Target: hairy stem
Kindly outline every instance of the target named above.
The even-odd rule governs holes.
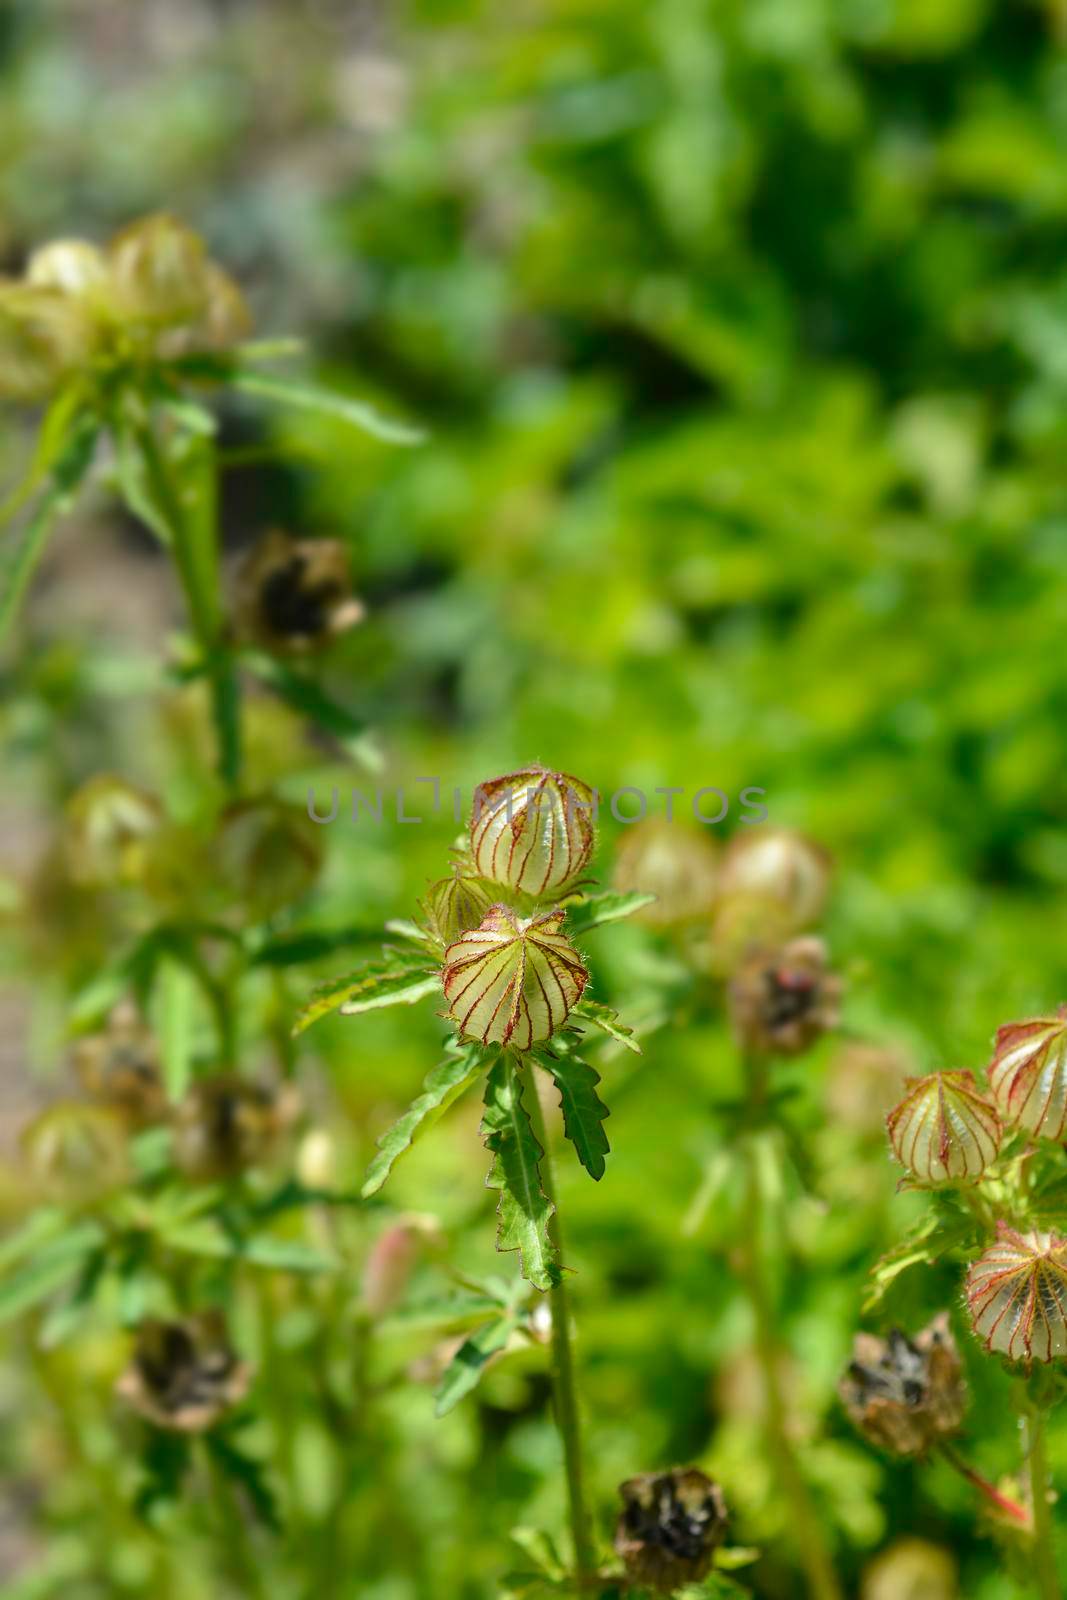
[[[999,1491],[961,1457],[949,1442],[941,1441],[940,1452],[945,1460],[1003,1514],[1023,1526],[1029,1527],[1031,1523],[1030,1515],[1024,1507]]]
[[[763,1381],[766,1431],[782,1489],[790,1505],[792,1526],[798,1545],[808,1591],[813,1600],[842,1600],[842,1593],[818,1520],[817,1513],[790,1436],[779,1368],[780,1355],[773,1306],[763,1271],[764,1199],[760,1170],[757,1137],[751,1130],[744,1140],[746,1214],[745,1280],[755,1322],[755,1349]],[[753,1123],[757,1122],[766,1097],[766,1060],[752,1057],[745,1064]]]
[[[568,1295],[562,1274],[550,1291],[552,1319],[552,1376],[556,1422],[563,1445],[568,1494],[569,1518],[574,1554],[576,1587],[580,1590],[596,1582],[597,1568],[584,1487],[580,1421],[570,1323]],[[553,1164],[532,1061],[524,1057],[521,1067],[524,1083],[524,1098],[535,1137],[543,1152],[541,1174],[543,1190],[553,1209],[549,1230],[557,1252],[562,1260],[562,1238]]]
[[[1029,1409],[1026,1418],[1031,1496],[1033,1512],[1033,1560],[1036,1589],[1042,1600],[1060,1600],[1061,1594],[1054,1545],[1048,1493],[1049,1476],[1045,1440],[1045,1418],[1038,1409]]]

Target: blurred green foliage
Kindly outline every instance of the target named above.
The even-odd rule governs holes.
[[[764,787],[771,820],[803,826],[831,847],[840,868],[830,942],[850,977],[847,1029],[924,1067],[981,1065],[997,1023],[1065,999],[1067,601],[1067,14],[1058,0],[519,0],[505,11],[473,0],[376,5],[25,2],[0,12],[0,262],[13,273],[30,247],[58,233],[98,236],[162,204],[202,230],[249,292],[261,334],[307,334],[321,377],[427,425],[429,444],[403,453],[314,418],[227,412],[226,534],[236,549],[269,523],[346,538],[369,621],[332,654],[326,680],[376,728],[384,776],[338,760],[279,711],[263,712],[254,770],[302,804],[308,784],[394,788],[432,772],[450,789],[540,758],[601,786]],[[790,1531],[756,1438],[749,1326],[729,1262],[743,1220],[716,1108],[738,1089],[725,1029],[705,1023],[652,1035],[640,1060],[610,1059],[612,1157],[602,1185],[563,1172],[598,1515],[607,1527],[616,1483],[639,1469],[696,1459],[724,1482],[739,1542],[767,1547],[750,1581],[768,1599],[796,1594]],[[397,1379],[428,1342],[402,1319],[375,1358],[385,1393],[373,1428],[344,1453],[315,1408],[315,1328],[300,1291],[280,1323],[282,1418],[255,1424],[288,1456],[295,1522],[269,1592],[403,1600],[492,1595],[511,1527],[562,1523],[561,1475],[536,1351],[492,1369],[476,1394],[436,1421],[429,1388]],[[873,1263],[916,1214],[911,1196],[894,1197],[875,1100],[846,1050],[830,1046],[784,1073],[816,1165],[780,1197],[779,1313],[795,1355],[796,1426],[849,1583],[893,1539],[913,1533],[953,1548],[967,1600],[1006,1598],[991,1539],[974,1539],[971,1495],[943,1469],[887,1464],[852,1435],[833,1396]],[[102,768],[153,784],[181,815],[199,726],[128,619],[68,602],[99,559],[158,583],[154,560],[125,525],[97,557],[105,501],[61,534],[4,677],[4,806],[14,836],[37,834],[75,785]],[[25,1377],[29,1339],[16,1336],[0,1371],[0,1464],[13,1489],[8,1590],[15,1596],[216,1593],[204,1527],[175,1513],[167,1561],[127,1509],[126,1437],[104,1426],[113,1404],[93,1345],[64,1347],[65,1414],[48,1413]],[[325,1022],[308,1047],[348,1117],[338,1137],[346,1180],[358,1181],[378,1135],[431,1066],[442,1030],[429,1012]],[[315,926],[373,925],[411,909],[456,831],[448,814],[408,827],[334,824]],[[440,1218],[453,1266],[497,1273],[473,1109],[418,1147],[388,1200]],[[38,953],[31,992],[25,1058],[46,1075],[59,1059],[68,1005],[100,961],[90,926],[87,952]],[[970,1347],[973,1457],[991,1477],[1016,1466],[1004,1377]],[[622,1006],[672,959],[640,928],[591,935],[600,995]],[[958,1296],[956,1266],[902,1277],[877,1315],[911,1326]],[[14,478],[28,437],[15,415],[0,420],[0,466]],[[1067,1427],[1052,1435],[1053,1473],[1067,1482]],[[383,1220],[350,1223],[364,1243]]]

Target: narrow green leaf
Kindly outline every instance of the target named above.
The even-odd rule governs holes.
[[[77,414],[83,407],[85,396],[83,383],[80,378],[65,386],[47,410],[39,430],[28,469],[23,477],[0,505],[0,527],[15,516],[43,484],[63,448]]]
[[[573,1009],[572,1016],[586,1019],[633,1053],[641,1054],[641,1048],[634,1035],[634,1030],[621,1022],[618,1012],[608,1006],[589,999],[584,999]]]
[[[558,1255],[547,1231],[553,1208],[542,1190],[539,1167],[542,1150],[534,1135],[523,1099],[523,1084],[515,1060],[508,1054],[500,1057],[487,1076],[482,1134],[494,1158],[487,1180],[487,1186],[499,1190],[497,1249],[502,1252],[518,1250],[523,1276],[536,1287],[545,1291],[560,1279]]]
[[[379,946],[383,932],[381,924],[358,927],[296,930],[267,939],[250,957],[252,966],[285,967],[309,963],[349,947],[362,945]]]
[[[425,1081],[422,1093],[380,1139],[378,1151],[369,1168],[361,1191],[364,1197],[369,1197],[381,1189],[397,1159],[413,1145],[476,1080],[482,1069],[481,1057],[474,1051],[463,1050],[448,1057],[430,1072]]]
[[[219,1470],[244,1492],[256,1518],[274,1533],[281,1532],[282,1525],[276,1499],[269,1483],[267,1463],[250,1454],[237,1443],[235,1437],[243,1422],[236,1422],[214,1428],[205,1435],[205,1443]]]
[[[566,929],[571,936],[580,935],[591,928],[626,918],[653,902],[656,897],[650,894],[634,892],[628,893],[605,892],[586,896],[566,906]]]
[[[346,1016],[397,1004],[412,1004],[440,990],[440,974],[427,972],[425,957],[415,952],[396,952],[379,961],[366,963],[351,973],[318,986],[298,1014],[292,1032],[297,1035],[328,1013],[339,1009]]]
[[[242,1239],[224,1230],[215,1219],[204,1219],[161,1229],[158,1236],[166,1246],[184,1253],[215,1259],[237,1259],[268,1269],[303,1274],[329,1273],[338,1271],[342,1264],[339,1258],[300,1241],[262,1234]]]
[[[39,1336],[39,1343],[42,1349],[53,1349],[67,1340],[82,1327],[90,1311],[107,1264],[107,1250],[101,1247],[90,1252],[85,1258],[77,1282],[68,1298],[51,1309],[44,1321]]]
[[[59,1233],[66,1224],[66,1214],[61,1208],[49,1206],[37,1209],[15,1230],[7,1235],[0,1243],[0,1270],[5,1271],[21,1259],[35,1251],[47,1240]]]
[[[298,381],[252,370],[235,363],[225,380],[231,388],[236,390],[348,423],[384,442],[404,446],[413,446],[423,443],[427,434],[422,430],[383,416],[368,402],[302,381]]]
[[[545,1051],[536,1053],[537,1062],[553,1077],[559,1091],[566,1137],[572,1142],[581,1163],[595,1180],[600,1180],[605,1170],[605,1158],[611,1149],[602,1123],[611,1114],[596,1092],[601,1077],[593,1068],[574,1054],[554,1056]]]
[[[470,1335],[455,1353],[442,1375],[435,1392],[435,1415],[440,1417],[446,1414],[466,1395],[475,1388],[493,1355],[503,1349],[517,1325],[512,1317],[501,1317],[487,1323]]]
[[[0,1283],[0,1322],[11,1320],[47,1297],[54,1291],[81,1271],[87,1255],[98,1248],[104,1237],[101,1229],[94,1223],[87,1223],[70,1229],[63,1235],[38,1249],[32,1257]]]
[[[240,657],[251,671],[294,709],[332,736],[351,754],[360,755],[367,733],[367,721],[332,699],[321,688],[315,680],[295,670],[287,663],[256,650],[245,650]]]
[[[88,412],[76,421],[33,511],[21,532],[9,535],[0,553],[0,643],[5,638],[16,616],[24,594],[42,554],[48,537],[58,520],[69,508],[92,462],[99,433],[99,421]]]
[[[158,1031],[164,1081],[168,1096],[172,1103],[179,1101],[187,1089],[191,1072],[194,1012],[199,995],[197,983],[187,967],[169,955],[165,955],[158,964],[156,974]]]
[[[385,1330],[403,1333],[427,1329],[441,1330],[460,1329],[477,1324],[500,1309],[500,1302],[489,1295],[453,1293],[448,1295],[436,1296],[404,1306],[390,1313],[379,1326]]]

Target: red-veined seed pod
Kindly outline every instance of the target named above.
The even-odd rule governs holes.
[[[1067,1353],[1067,1240],[1053,1233],[1034,1230],[1022,1233],[999,1221],[996,1240],[968,1269],[965,1286],[966,1300],[974,1332],[988,1351],[1001,1353],[1013,1361],[1048,1362]]]
[[[976,1182],[999,1153],[1002,1133],[999,1115],[990,1100],[978,1089],[971,1071],[961,1070],[906,1079],[906,1096],[889,1114],[885,1122],[895,1157],[922,1184],[938,1184],[956,1181]]]
[[[488,781],[477,788],[470,832],[472,854],[478,874],[488,881],[537,896],[553,893],[573,881],[586,866],[594,846],[594,793],[589,786],[570,776],[535,765]]]
[[[1056,1140],[1063,1140],[1067,1126],[1067,1017],[1059,1015],[1006,1024],[997,1031],[993,1059],[988,1069],[989,1084],[1005,1121],[1041,1137]]]
[[[446,949],[443,982],[449,1016],[457,1023],[461,1036],[524,1050],[556,1034],[583,993],[589,974],[562,929],[564,911],[558,910],[524,919],[503,905],[495,905],[477,928],[465,933]]]
[[[422,906],[429,931],[444,945],[450,944],[462,934],[479,925],[494,902],[492,888],[476,878],[465,877],[455,871],[451,877],[439,880],[430,886]]]

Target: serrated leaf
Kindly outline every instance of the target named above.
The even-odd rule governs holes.
[[[602,1124],[611,1113],[596,1092],[601,1076],[582,1059],[570,1052],[555,1056],[546,1051],[536,1053],[536,1060],[553,1078],[559,1091],[566,1136],[574,1146],[581,1163],[597,1182],[605,1172],[605,1157],[610,1151],[610,1145]]]
[[[249,958],[252,966],[285,967],[309,963],[349,947],[362,945],[379,946],[382,934],[381,924],[375,926],[296,930],[267,939]]]
[[[500,1317],[486,1323],[469,1336],[455,1353],[442,1375],[435,1392],[435,1415],[440,1417],[446,1414],[467,1394],[475,1388],[493,1355],[503,1349],[517,1325],[513,1317]]]
[[[624,919],[655,901],[655,895],[635,892],[621,893],[611,891],[586,896],[566,906],[566,931],[573,936],[578,936],[594,927]]]
[[[414,951],[395,953],[379,961],[369,962],[346,975],[318,986],[298,1015],[293,1027],[295,1037],[326,1014],[339,1009],[345,1016],[396,1004],[412,1004],[440,990],[440,974],[427,972],[425,956]]]
[[[604,1004],[583,998],[572,1012],[572,1016],[586,1019],[632,1052],[641,1054],[641,1047],[634,1036],[634,1030],[621,1022],[618,1012]]]
[[[361,1192],[364,1197],[372,1196],[382,1187],[395,1163],[443,1114],[478,1077],[482,1069],[482,1057],[475,1050],[463,1050],[449,1056],[428,1074],[421,1093],[405,1112],[378,1141],[378,1152],[368,1170]]]
[[[973,1239],[974,1221],[968,1218],[953,1226],[946,1227],[942,1218],[934,1213],[926,1216],[892,1249],[877,1262],[871,1273],[871,1284],[862,1306],[865,1313],[875,1308],[881,1303],[892,1283],[904,1272],[914,1266],[932,1264],[952,1249]]]
[[[523,1099],[523,1081],[514,1058],[504,1054],[494,1065],[487,1078],[482,1133],[494,1159],[486,1185],[499,1191],[497,1249],[502,1252],[518,1250],[523,1277],[544,1291],[560,1280],[558,1254],[547,1230],[554,1209],[542,1191],[539,1162],[543,1153],[535,1137]]]

